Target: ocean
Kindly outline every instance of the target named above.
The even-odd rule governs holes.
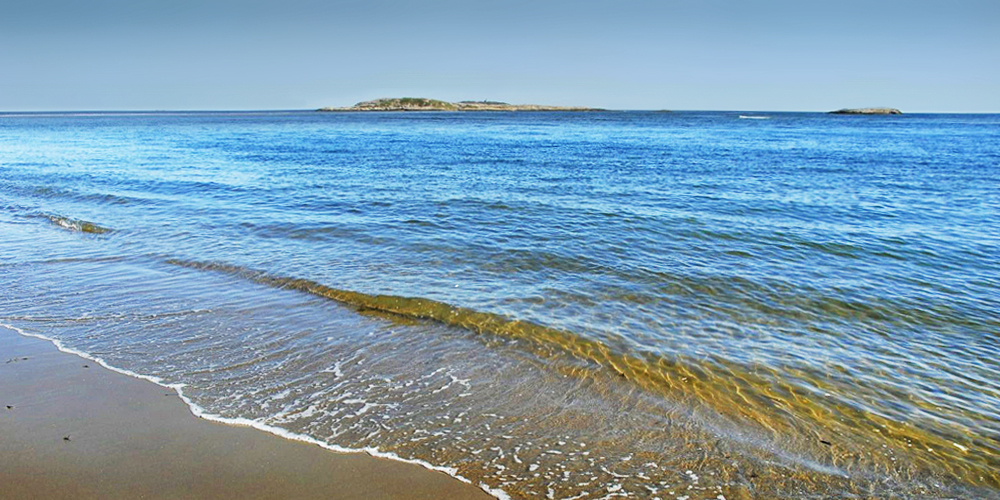
[[[328,113],[295,111],[248,113],[0,113],[0,324],[178,390],[196,414],[327,446],[420,463],[471,482],[501,498],[821,499],[860,498],[1000,498],[1000,115],[841,116],[818,113],[677,112]]]

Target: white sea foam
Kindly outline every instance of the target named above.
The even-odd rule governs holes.
[[[313,444],[325,449],[340,453],[366,453],[374,457],[392,460],[421,466],[430,470],[441,472],[467,484],[473,484],[470,480],[458,474],[457,468],[438,466],[420,459],[404,458],[394,453],[382,451],[374,447],[350,448],[324,442],[307,435],[296,433],[256,420],[239,417],[226,417],[211,413],[191,400],[182,390],[187,384],[179,383],[169,383],[159,377],[141,374],[111,365],[101,358],[65,345],[62,341],[41,334],[29,332],[8,324],[0,323],[0,327],[6,328],[27,337],[32,337],[50,342],[60,351],[78,356],[98,364],[111,371],[150,382],[175,391],[182,401],[187,404],[192,414],[205,420],[232,425],[249,427],[290,440]],[[500,489],[490,487],[483,482],[477,485],[487,493],[501,500],[510,500],[510,496]]]

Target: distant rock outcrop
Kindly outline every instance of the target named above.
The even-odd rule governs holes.
[[[829,112],[831,114],[865,115],[899,115],[903,113],[899,110],[894,108],[855,108],[853,109],[842,109]]]
[[[471,101],[449,102],[433,99],[404,97],[406,98],[385,98],[360,102],[351,107],[344,108],[332,107],[322,108],[318,111],[331,112],[398,111],[600,111],[595,108],[534,105],[516,105],[494,101]]]

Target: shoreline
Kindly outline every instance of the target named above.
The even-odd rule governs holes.
[[[504,493],[473,485],[452,470],[371,450],[348,450],[250,420],[225,418],[205,412],[183,395],[183,386],[108,365],[98,357],[64,346],[60,341],[0,323],[0,367],[4,382],[0,390],[0,483],[8,484],[4,496],[59,498],[327,498],[460,498],[483,499],[507,497]]]

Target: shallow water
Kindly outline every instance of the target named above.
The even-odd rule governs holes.
[[[688,498],[998,497],[1000,483],[1000,182],[1000,117],[993,115],[914,115],[870,117],[769,113],[766,120],[740,119],[741,113],[518,113],[332,114],[294,112],[88,115],[0,115],[0,323],[49,336],[122,368],[183,384],[195,405],[228,418],[248,418],[346,448],[373,448],[456,470],[455,474],[513,496]]]

